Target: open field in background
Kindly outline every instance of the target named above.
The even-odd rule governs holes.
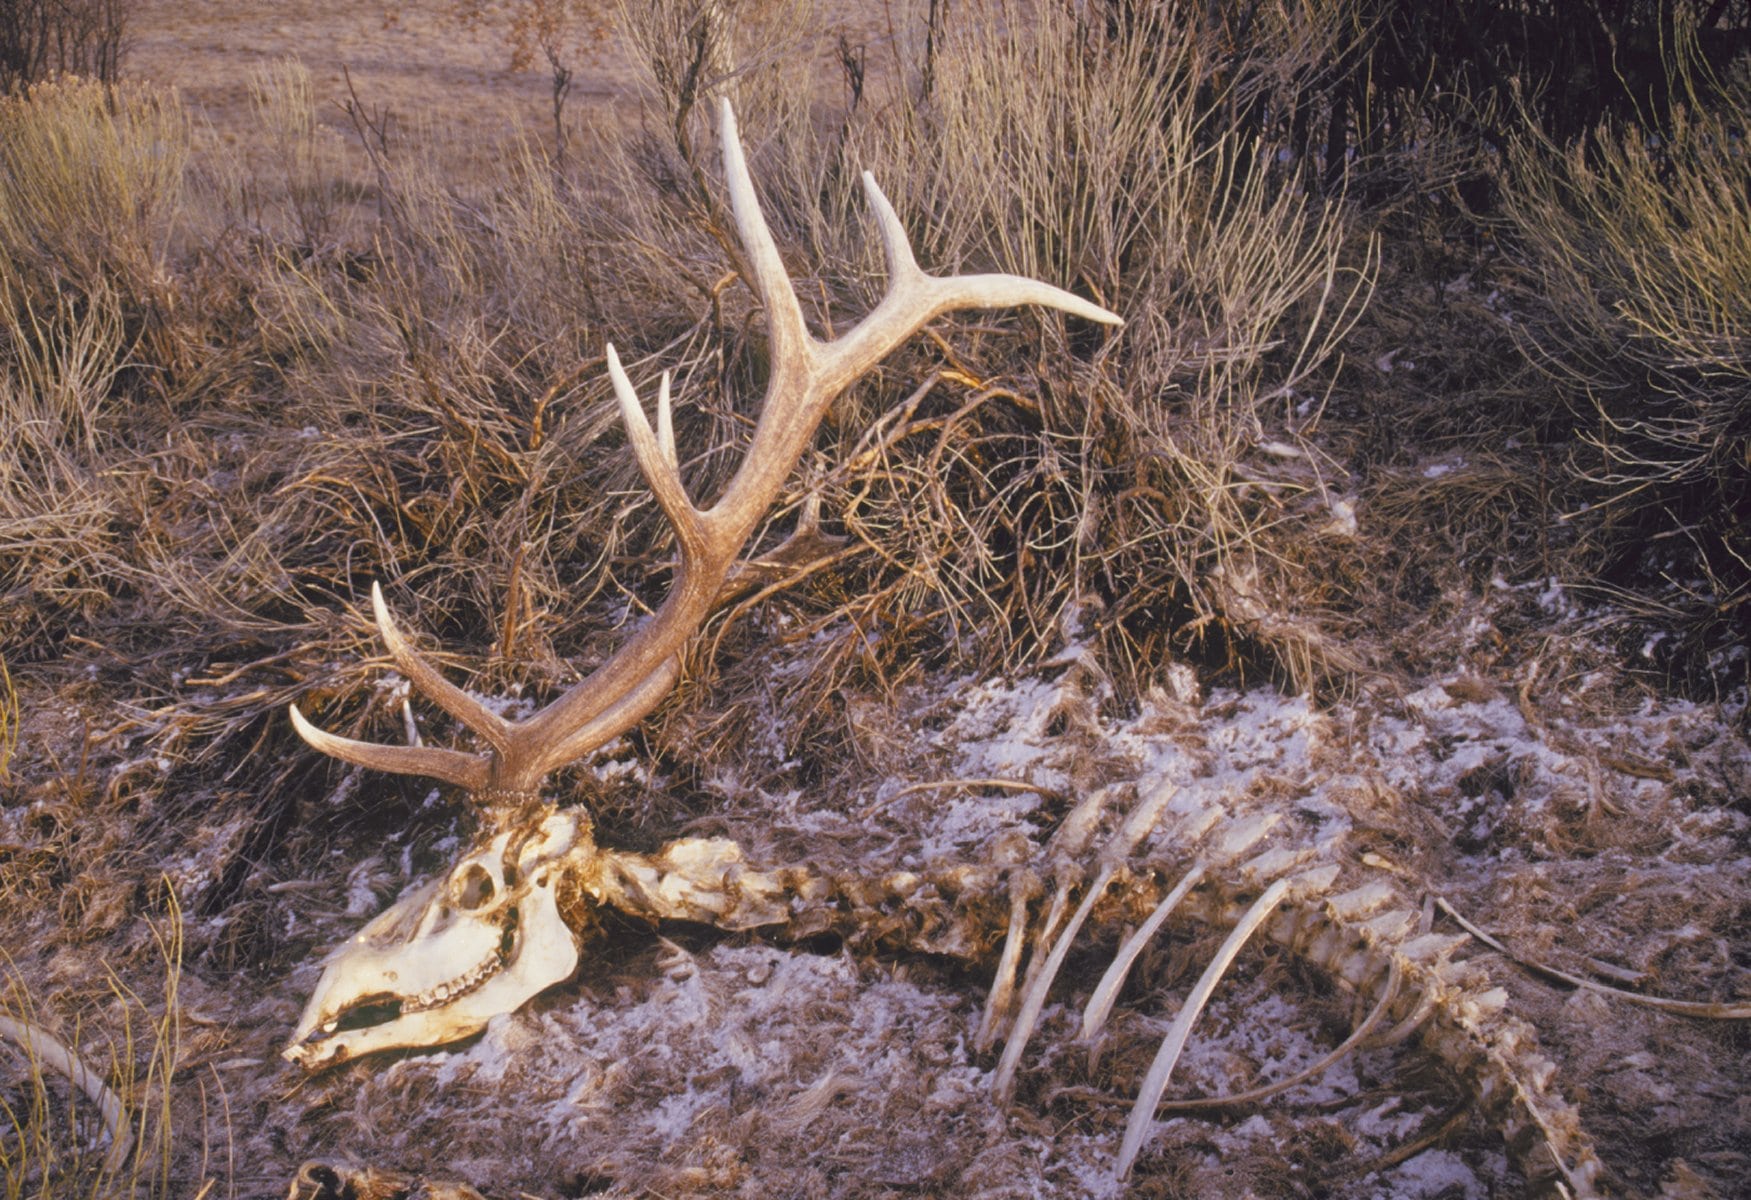
[[[263,169],[259,124],[251,103],[251,81],[259,71],[287,58],[306,67],[318,100],[317,119],[350,169],[367,178],[369,170],[341,106],[348,97],[347,76],[363,102],[414,126],[421,144],[459,185],[501,188],[522,138],[533,137],[552,147],[552,78],[545,62],[513,68],[514,45],[504,22],[468,26],[454,16],[455,5],[320,1],[268,5],[234,4],[218,0],[144,0],[136,9],[128,78],[174,88],[208,126],[203,132]],[[577,6],[601,15],[576,21],[585,31],[607,24],[603,38],[585,33],[568,46],[568,63],[575,72],[567,101],[568,123],[627,128],[642,118],[638,92],[643,75],[610,21],[614,5]],[[820,84],[834,80],[832,60],[818,52],[841,35],[869,49],[871,80],[892,72],[889,38],[915,39],[918,22],[907,6],[839,2],[817,6],[811,34],[818,51],[798,59],[794,70]]]
[[[128,77],[174,89],[207,126],[201,133],[247,158],[264,152],[250,85],[258,72],[288,58],[306,66],[318,103],[315,117],[350,174],[368,177],[369,169],[341,105],[348,98],[347,75],[361,100],[408,123],[451,175],[474,186],[502,183],[520,136],[551,136],[550,83],[546,69],[511,70],[511,54],[501,27],[465,28],[441,5],[324,2],[253,5],[200,0],[184,4],[168,0],[138,6]],[[575,118],[586,110],[592,119],[628,120],[636,113],[633,71],[624,56],[607,49],[580,61],[571,99]],[[251,167],[265,175],[268,162],[251,159]]]
[[[1360,0],[1274,0],[1242,31],[1204,4],[760,3],[632,5],[574,40],[560,156],[545,65],[513,71],[503,21],[464,27],[446,4],[139,2],[117,91],[66,80],[0,102],[0,1015],[52,1031],[111,1090],[134,1147],[118,1167],[100,1099],[0,1039],[0,1196],[282,1196],[310,1159],[297,1196],[339,1196],[346,1165],[514,1195],[1100,1195],[1131,1095],[1222,932],[1186,922],[1143,959],[1098,1067],[1070,1045],[1076,1015],[1121,937],[1121,913],[1072,955],[1007,1109],[988,1097],[994,1057],[972,1048],[996,953],[976,962],[610,923],[577,976],[459,1049],[369,1059],[307,1078],[279,1058],[324,954],[469,839],[455,793],[322,759],[291,732],[288,703],[347,737],[460,745],[467,737],[389,669],[366,599],[379,579],[406,630],[470,691],[533,705],[583,677],[664,594],[673,543],[629,456],[603,366],[611,339],[642,387],[675,370],[680,454],[694,496],[711,496],[733,471],[766,378],[765,336],[721,199],[713,97],[732,94],[773,229],[815,329],[845,329],[882,295],[882,266],[856,176],[873,169],[931,271],[1013,269],[1120,311],[1122,333],[1034,312],[942,318],[839,400],[756,544],[775,544],[812,498],[846,548],[709,625],[675,695],[628,737],[558,778],[561,802],[589,806],[604,845],[648,850],[681,833],[735,836],[753,859],[873,873],[981,854],[1010,834],[1039,850],[1082,795],[1155,786],[1294,813],[1284,829],[1336,830],[1346,879],[1390,878],[1436,932],[1454,933],[1437,897],[1532,959],[1630,991],[1743,1008],[1751,992],[1751,765],[1746,712],[1751,462],[1751,68],[1718,37],[1654,46],[1659,137],[1624,115],[1394,89],[1383,68],[1346,117]],[[1363,1048],[1320,1079],[1240,1109],[1167,1113],[1126,1195],[1484,1198],[1529,1188],[1473,1078],[1415,1039]],[[1477,942],[1460,952],[1538,1041],[1523,1062],[1573,1107],[1609,1195],[1730,1198],[1751,1178],[1751,1064],[1745,1023],[1677,1015],[1549,981]],[[1292,955],[1252,947],[1221,987],[1168,1096],[1223,1095],[1285,1076],[1338,1044],[1361,1017],[1355,999]],[[1152,843],[1136,875],[1171,879],[1187,852]],[[1003,777],[1039,791],[942,785]]]

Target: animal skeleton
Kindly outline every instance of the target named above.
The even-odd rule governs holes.
[[[374,586],[375,621],[391,656],[416,689],[486,741],[487,751],[367,744],[320,731],[292,707],[293,724],[315,749],[360,766],[441,779],[468,790],[483,820],[475,845],[444,875],[410,891],[331,954],[284,1056],[311,1071],[383,1049],[439,1045],[469,1036],[575,972],[593,912],[605,906],[654,920],[689,920],[731,930],[763,928],[797,939],[830,930],[857,944],[886,943],[974,960],[1005,930],[978,1042],[983,1051],[1005,1040],[994,1088],[1006,1100],[1052,984],[1074,940],[1090,922],[1134,929],[1088,1002],[1080,1037],[1097,1054],[1108,1014],[1138,952],[1173,912],[1234,929],[1175,1019],[1133,1110],[1115,1164],[1122,1177],[1139,1156],[1190,1027],[1229,963],[1255,931],[1287,947],[1369,1001],[1373,1013],[1351,1042],[1389,1020],[1389,1039],[1419,1033],[1425,1046],[1466,1079],[1532,1180],[1591,1195],[1598,1164],[1571,1108],[1546,1086],[1550,1073],[1523,1024],[1504,1012],[1505,995],[1451,955],[1463,939],[1429,933],[1388,871],[1344,857],[1341,836],[1295,839],[1281,809],[1223,805],[1148,782],[1095,789],[1072,809],[1040,857],[1007,842],[985,860],[870,876],[801,866],[769,870],[750,866],[732,840],[683,838],[648,856],[597,847],[585,812],[559,808],[539,790],[549,773],[602,747],[648,714],[676,682],[680,653],[741,569],[742,550],[804,451],[832,398],[935,316],[958,309],[1038,304],[1114,325],[1115,314],[1041,282],[1005,275],[931,277],[918,268],[896,214],[868,174],[863,179],[889,264],[890,290],[863,322],[829,343],[811,337],[758,205],[727,101],[721,112],[724,164],[734,214],[771,335],[772,374],[748,454],[715,507],[695,508],[680,477],[666,373],[660,383],[655,431],[611,345],[607,361],[634,455],[680,546],[676,581],[659,611],[599,669],[530,719],[509,722],[446,679],[405,641]],[[769,558],[801,547],[802,530]]]

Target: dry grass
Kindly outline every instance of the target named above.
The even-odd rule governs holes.
[[[134,322],[145,325],[168,303],[169,259],[179,220],[190,147],[190,118],[173,95],[137,90],[117,91],[98,85],[73,80],[37,85],[23,96],[6,99],[0,117],[5,132],[0,191],[0,244],[9,261],[7,309],[42,308],[63,291],[80,300],[101,287],[112,288]]]
[[[116,543],[116,516],[138,506],[131,471],[121,468],[124,378],[179,354],[167,334],[172,297],[167,266],[179,208],[188,146],[186,117],[172,99],[156,95],[123,95],[112,110],[100,85],[67,83],[39,86],[28,96],[0,102],[0,253],[6,264],[0,276],[0,601],[7,618],[0,650],[14,655],[55,642],[69,612],[89,617],[105,606],[126,570]]]
[[[0,655],[0,784],[8,783],[10,766],[17,749],[20,722],[17,691],[3,655]]]
[[[85,1019],[61,1021],[33,996],[28,974],[19,962],[6,958],[0,985],[0,1196],[35,1198],[185,1195],[184,1180],[198,1153],[203,1195],[212,1188],[204,1129],[198,1142],[175,1123],[182,1020],[177,992],[182,968],[182,917],[173,894],[167,892],[164,921],[151,927],[161,974],[150,1001],[135,993],[113,970],[70,988]],[[94,1041],[108,1047],[96,1058],[89,1049]]]
[[[1163,41],[1147,26],[1110,28],[1055,6],[976,4],[928,33],[899,13],[877,71],[848,44],[837,105],[789,85],[789,61],[823,61],[818,27],[797,2],[742,6],[712,24],[706,7],[679,3],[629,8],[623,39],[644,71],[639,129],[605,117],[575,131],[588,177],[558,169],[533,140],[499,152],[509,181],[453,173],[450,133],[358,101],[344,140],[309,68],[289,60],[254,66],[233,123],[248,149],[215,148],[172,96],[65,86],[12,106],[14,181],[0,229],[9,247],[5,449],[0,452],[0,590],[15,664],[73,636],[100,658],[162,655],[129,720],[202,770],[239,749],[288,745],[278,709],[299,694],[342,733],[399,736],[400,695],[382,690],[358,597],[380,577],[408,622],[473,686],[494,694],[546,695],[584,672],[665,585],[668,539],[624,449],[597,356],[607,338],[678,373],[679,433],[693,490],[709,497],[735,464],[764,377],[763,348],[717,194],[705,96],[733,89],[776,233],[820,329],[854,320],[880,296],[881,270],[858,199],[857,173],[872,170],[915,230],[923,260],[939,270],[1007,269],[1067,282],[1128,315],[1122,338],[1068,333],[1054,318],[947,322],[843,398],[765,540],[814,502],[846,550],[732,609],[692,669],[698,683],[650,729],[653,750],[708,775],[736,730],[771,722],[747,646],[774,638],[810,651],[781,704],[795,745],[845,746],[841,688],[887,694],[923,669],[1015,669],[1089,646],[1123,697],[1142,693],[1178,658],[1307,687],[1346,687],[1445,653],[1426,638],[1386,633],[1448,622],[1497,571],[1555,573],[1550,539],[1528,533],[1560,499],[1515,451],[1451,416],[1520,383],[1465,361],[1500,361],[1504,333],[1489,305],[1423,285],[1395,261],[1395,302],[1359,326],[1379,265],[1355,208],[1309,195],[1293,169],[1227,131],[1221,114],[1261,99],[1347,28],[1343,6],[1275,7],[1258,56],[1238,63],[1205,34]],[[1424,365],[1358,406],[1353,382],[1406,341]],[[1473,465],[1429,474],[1425,433]],[[1462,169],[1434,153],[1416,167],[1431,188]],[[268,795],[304,773],[275,768]]]
[[[1040,326],[1027,353],[993,329],[965,321],[845,399],[809,481],[863,552],[851,601],[796,636],[836,623],[857,630],[834,643],[891,676],[906,659],[946,644],[1013,667],[1092,637],[1133,690],[1169,653],[1255,654],[1304,686],[1346,661],[1307,604],[1291,616],[1270,613],[1266,595],[1314,587],[1295,547],[1331,517],[1317,456],[1292,447],[1317,418],[1319,390],[1340,339],[1367,299],[1373,254],[1365,237],[1351,247],[1338,208],[1314,201],[1222,126],[1200,94],[1227,84],[1211,46],[1196,38],[1160,40],[1147,28],[1116,32],[1052,6],[977,5],[877,87],[865,80],[840,109],[819,113],[780,81],[797,20],[779,10],[758,30],[728,30],[720,47],[687,41],[690,17],[651,20],[634,40],[652,65],[650,139],[636,147],[620,199],[629,214],[630,278],[651,289],[640,309],[709,302],[719,327],[742,327],[736,292],[718,294],[712,258],[727,226],[709,200],[705,125],[694,89],[722,58],[742,64],[733,82],[778,234],[827,328],[854,318],[880,294],[880,263],[865,236],[855,177],[868,168],[916,227],[924,260],[943,269],[1003,269],[1074,282],[1130,319],[1118,342],[1070,344],[1055,321]],[[731,362],[734,378],[692,390],[750,393],[758,372]],[[739,60],[737,36],[762,50]],[[712,416],[713,440],[730,421]]]

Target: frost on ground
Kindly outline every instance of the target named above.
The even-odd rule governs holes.
[[[1162,1109],[1134,1177],[1122,1186],[1111,1174],[1129,1103],[1165,1031],[1226,930],[1188,920],[1171,921],[1133,972],[1099,1056],[1072,1042],[1082,1006],[1128,926],[1123,916],[1091,921],[1052,994],[1008,1107],[991,1099],[994,1055],[974,1048],[1004,929],[993,921],[987,953],[972,962],[677,927],[653,930],[606,918],[577,976],[457,1047],[366,1060],[305,1079],[276,1055],[316,975],[315,955],[286,952],[275,969],[230,975],[213,965],[230,917],[190,917],[179,1098],[187,1141],[172,1159],[191,1178],[225,1160],[238,1195],[281,1195],[300,1161],[317,1157],[466,1182],[490,1195],[782,1195],[1491,1197],[1519,1193],[1515,1164],[1464,1084],[1411,1038],[1361,1049],[1280,1096],[1239,1108]],[[1279,815],[1275,843],[1387,875],[1422,901],[1430,928],[1452,934],[1437,897],[1525,957],[1624,988],[1720,1002],[1746,1000],[1748,749],[1733,729],[1739,710],[1581,687],[1566,705],[1521,688],[1455,674],[1397,698],[1363,697],[1321,706],[1266,691],[1155,691],[1131,712],[1110,701],[1098,672],[1076,664],[1015,681],[945,680],[904,693],[864,735],[880,748],[861,788],[766,790],[722,779],[712,830],[738,838],[754,862],[814,861],[873,874],[978,858],[1019,840],[1037,856],[1078,801],[1103,788],[1125,796],[1172,785],[1178,808],[1202,800]],[[1670,1016],[1546,982],[1475,943],[1464,950],[1532,1026],[1607,1166],[1606,1185],[1616,1193],[1727,1196],[1751,1171],[1744,1032],[1732,1025]],[[1249,946],[1197,1024],[1165,1098],[1217,1097],[1287,1078],[1337,1047],[1368,1006],[1282,949]],[[395,835],[335,849],[326,879],[271,882],[265,927],[304,949],[335,944],[439,857]],[[193,898],[242,853],[243,829],[223,809],[148,868]],[[57,829],[43,801],[0,805],[0,842],[29,851]],[[50,1004],[77,948],[16,957]],[[14,891],[5,916],[51,941],[53,917]],[[1167,870],[1178,852],[1157,835],[1139,859]],[[370,803],[367,779],[340,804]],[[1126,874],[1114,893],[1147,882]]]

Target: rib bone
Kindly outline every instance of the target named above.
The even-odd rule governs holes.
[[[1206,865],[1201,861],[1186,872],[1175,887],[1155,906],[1146,920],[1124,943],[1092,993],[1084,1012],[1079,1040],[1090,1044],[1090,1067],[1091,1073],[1098,1059],[1098,1047],[1093,1044],[1103,1030],[1110,1013],[1136,959],[1184,898],[1204,877]]]
[[[1162,1096],[1194,1023],[1207,1003],[1219,981],[1252,934],[1271,914],[1289,891],[1290,880],[1280,878],[1261,894],[1226,939],[1181,1007],[1148,1072],[1127,1123],[1116,1166],[1116,1174],[1121,1179],[1127,1177],[1154,1120],[1155,1108]]]
[[[1177,789],[1165,783],[1148,790],[1101,853],[1099,871],[1076,910],[1046,956],[1043,969],[1032,976],[1007,1041],[993,1085],[994,1095],[1005,1102],[1011,1094],[1015,1072],[1041,1013],[1047,995],[1078,932],[1124,862],[1156,824]]]

